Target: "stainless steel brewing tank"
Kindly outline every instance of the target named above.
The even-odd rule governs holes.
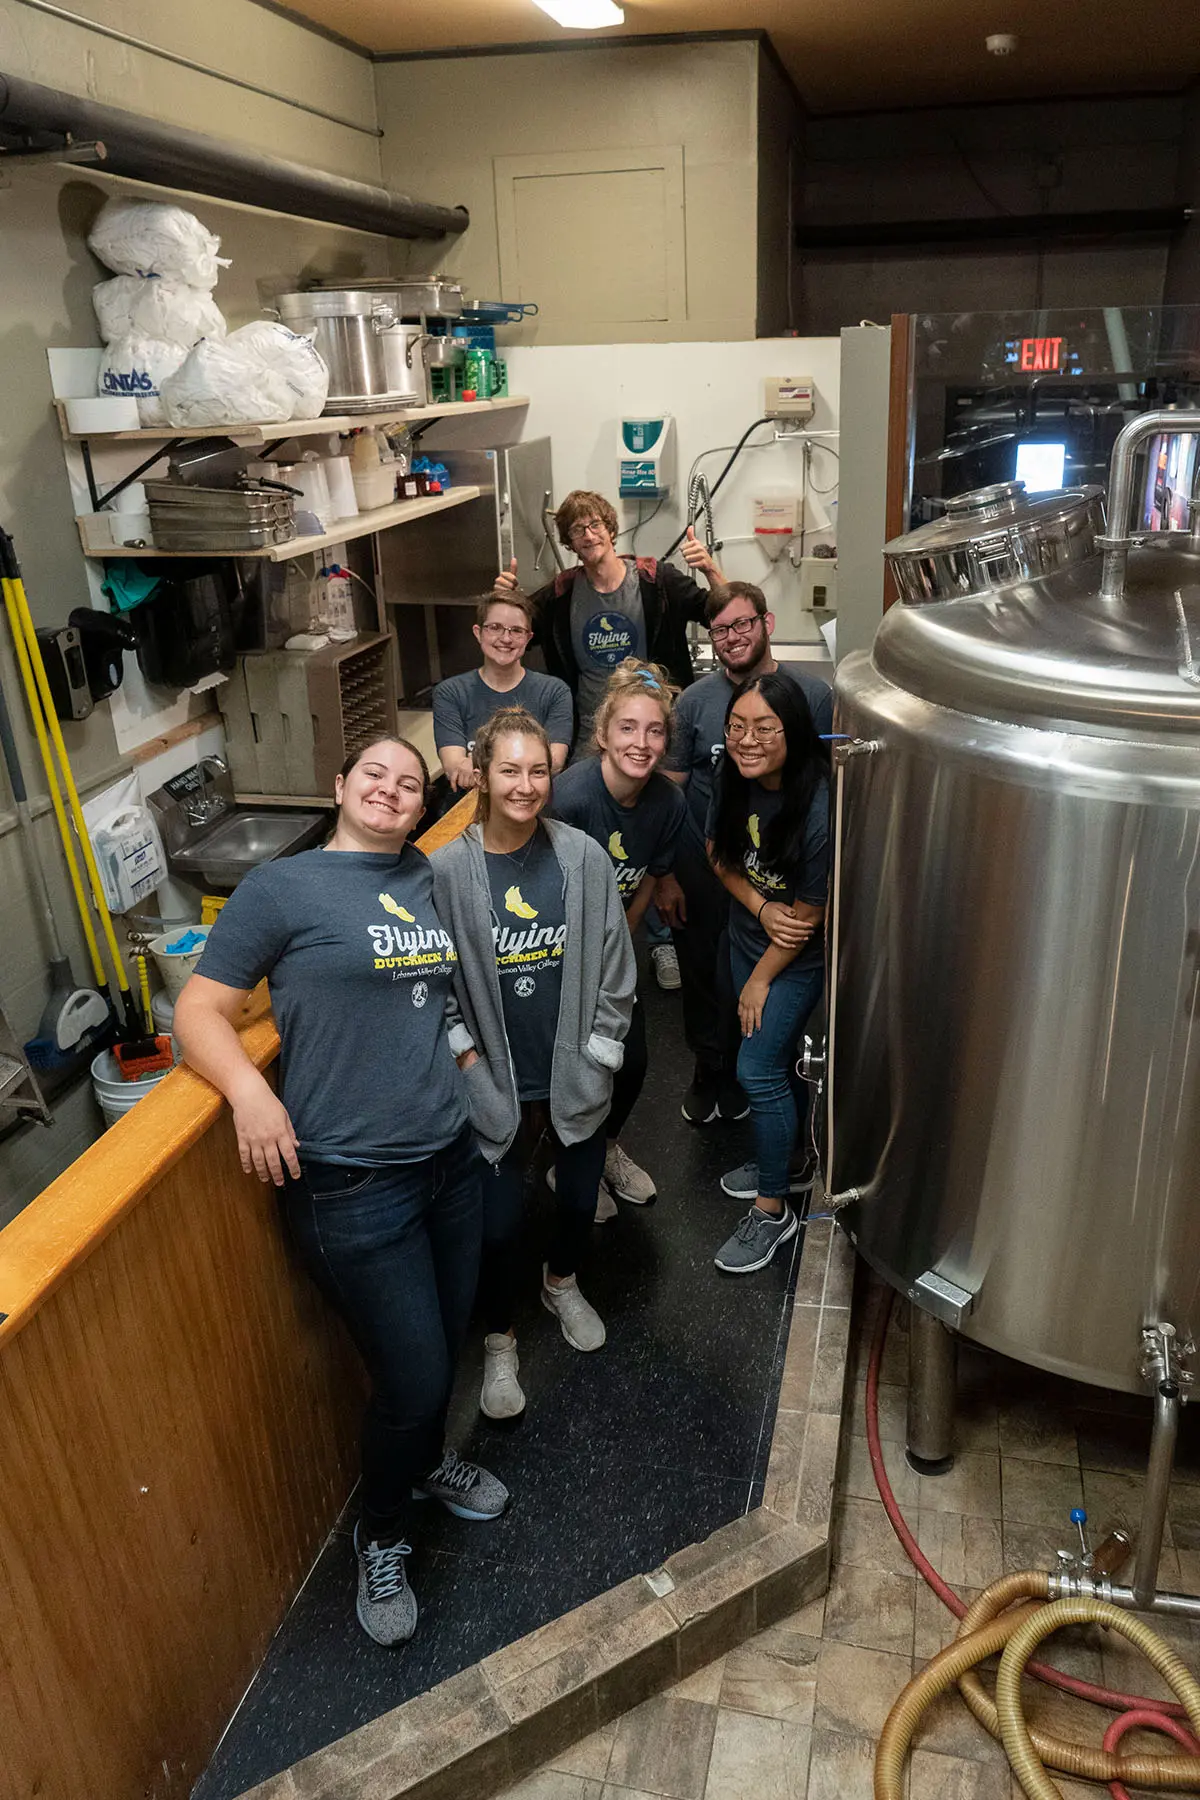
[[[1053,569],[949,600],[924,594],[887,612],[870,653],[847,656],[837,675],[835,808],[836,882],[831,910],[830,1127],[828,1186],[842,1223],[868,1261],[897,1287],[977,1341],[1048,1370],[1137,1393],[1140,1327],[1162,1319],[1193,1335],[1200,1322],[1200,676],[1200,539],[1176,534],[1135,546],[1109,512],[1114,537],[1096,547],[1081,494],[1071,555],[1053,557]],[[1125,430],[1127,464],[1152,420]],[[1128,465],[1118,482],[1123,510],[1133,489]],[[1167,429],[1200,428],[1200,420],[1169,415]]]

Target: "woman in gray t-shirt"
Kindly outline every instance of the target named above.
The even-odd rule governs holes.
[[[384,737],[349,758],[336,782],[337,824],[325,848],[260,866],[239,885],[217,917],[198,967],[177,1001],[174,1026],[188,1062],[229,1100],[244,1170],[278,1186],[285,1221],[310,1274],[344,1318],[373,1383],[362,1430],[361,1516],[355,1531],[359,1623],[376,1642],[391,1646],[412,1637],[418,1609],[405,1573],[407,1519],[415,1498],[437,1498],[460,1518],[490,1519],[504,1510],[508,1492],[497,1479],[444,1446],[451,1382],[475,1293],[481,1234],[481,1164],[443,1022],[458,954],[435,909],[430,864],[407,840],[427,804],[428,774],[419,752],[404,740]],[[234,1026],[249,992],[266,978],[281,1040],[278,1096],[247,1056]]]

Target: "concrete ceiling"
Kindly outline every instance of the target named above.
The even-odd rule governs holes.
[[[1164,13],[1135,0],[783,0],[625,0],[625,25],[598,34],[563,31],[527,0],[288,0],[288,9],[376,54],[533,43],[554,47],[585,40],[606,41],[649,34],[766,30],[810,109],[819,113],[1094,93],[1179,90],[1200,75],[1200,7],[1195,0],[1169,0]],[[985,52],[984,38],[994,32],[1013,32],[1020,38],[1016,54],[1000,59]]]

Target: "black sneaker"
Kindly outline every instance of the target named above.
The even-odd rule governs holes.
[[[692,1084],[684,1098],[681,1111],[685,1119],[697,1126],[703,1126],[719,1118],[719,1092],[720,1076],[698,1064]]]
[[[750,1105],[744,1090],[733,1074],[726,1072],[721,1075],[718,1082],[718,1104],[720,1119],[729,1122],[736,1122],[744,1119],[749,1115]]]

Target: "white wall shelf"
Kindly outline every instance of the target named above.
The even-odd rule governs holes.
[[[315,419],[221,427],[147,428],[110,432],[73,433],[68,429],[64,401],[55,402],[62,436],[68,442],[120,442],[134,444],[220,437],[243,447],[259,447],[268,443],[410,422],[460,418],[527,407],[528,397],[511,395],[484,401],[444,403],[349,415],[323,415]]]

